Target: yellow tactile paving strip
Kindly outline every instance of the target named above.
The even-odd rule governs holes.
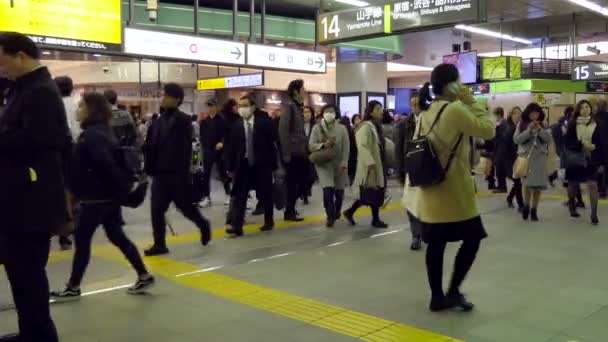
[[[463,342],[463,341],[396,322],[357,312],[344,308],[250,283],[214,272],[194,273],[201,270],[195,265],[160,257],[152,257],[145,260],[150,271],[171,281],[178,284],[268,312],[275,314],[366,341],[385,342],[393,341],[404,342]],[[104,248],[96,251],[94,255],[122,263],[127,261],[113,248]],[[189,273],[193,273],[186,276],[178,276]]]

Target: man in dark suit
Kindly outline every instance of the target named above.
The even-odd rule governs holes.
[[[237,236],[243,236],[243,224],[248,194],[250,190],[254,189],[264,207],[264,223],[260,231],[271,231],[274,227],[272,189],[273,172],[278,167],[276,146],[278,138],[276,129],[270,120],[260,115],[256,116],[256,104],[251,96],[243,96],[239,102],[239,113],[242,119],[233,124],[226,146],[225,158],[227,171],[234,179],[232,192],[233,204],[229,214],[232,215],[232,228],[227,230],[227,233]]]
[[[184,91],[182,87],[174,83],[165,84],[160,118],[154,121],[148,131],[144,147],[145,161],[145,167],[147,174],[153,177],[153,183],[151,189],[151,213],[154,236],[154,245],[144,253],[148,256],[160,255],[169,253],[166,243],[166,224],[165,215],[172,201],[186,218],[194,222],[201,232],[201,243],[206,246],[211,239],[211,232],[209,223],[202,215],[193,200],[191,167],[192,163],[192,139],[193,133],[191,117],[177,109],[183,103]]]
[[[47,68],[39,64],[39,50],[31,39],[19,33],[0,33],[0,74],[15,82],[8,95],[7,105],[0,114],[0,233],[0,252],[11,287],[14,301],[19,318],[19,336],[1,337],[0,341],[58,342],[58,335],[49,311],[49,287],[46,270],[50,249],[51,233],[66,223],[68,218],[65,188],[63,174],[67,152],[72,144],[64,107],[60,94]]]

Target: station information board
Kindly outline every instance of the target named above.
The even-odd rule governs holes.
[[[577,64],[574,68],[572,72],[572,79],[575,80],[584,80],[582,81],[591,80],[608,80],[608,63],[588,62],[590,63],[585,63]]]
[[[197,90],[201,91],[204,90],[227,89],[232,88],[239,88],[260,86],[264,85],[264,73],[254,73],[252,74],[247,74],[228,76],[206,79],[202,79],[197,81]]]
[[[76,0],[0,0],[0,31],[9,31],[18,32],[29,35],[36,43],[53,46],[68,48],[97,50],[102,51],[120,51],[122,42],[121,0],[96,0],[92,1]]]
[[[326,73],[326,57],[325,53],[287,48],[269,46],[267,45],[247,44],[247,65],[254,67],[258,67],[274,69],[289,70],[313,73]]]
[[[409,0],[381,5],[375,5],[321,14],[317,19],[317,30],[320,44],[330,44],[352,40],[357,40],[384,35],[397,34],[412,31],[441,27],[458,24],[479,22],[485,20],[485,0]]]

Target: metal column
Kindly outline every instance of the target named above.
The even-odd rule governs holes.
[[[574,12],[572,15],[572,47],[571,45],[572,52],[571,50],[573,60],[577,58],[578,56],[578,52],[577,35],[578,33],[576,21],[576,15]]]
[[[233,40],[238,40],[238,0],[233,0]]]
[[[199,0],[194,0],[194,19],[193,17],[194,23],[194,34],[197,35],[199,34]]]
[[[500,36],[501,34],[500,43],[500,56],[503,56],[503,49],[504,45],[503,34],[503,23],[504,19],[502,17],[500,20]]]
[[[319,49],[319,41],[318,22],[318,18],[320,14],[320,8],[316,8],[315,11],[315,40],[314,47],[315,51],[318,51]]]
[[[265,29],[266,6],[266,0],[261,0],[261,38],[262,44],[266,44]]]
[[[128,3],[128,9],[129,7],[128,15],[127,26],[132,26],[134,17],[134,2],[133,0],[129,0]]]
[[[256,38],[255,37],[255,0],[250,0],[250,9],[249,13],[250,25],[250,35],[249,40],[251,43],[255,43]]]

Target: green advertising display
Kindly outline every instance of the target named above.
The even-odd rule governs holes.
[[[508,56],[502,56],[498,57],[487,57],[481,59],[481,79],[485,81],[519,79],[522,77],[522,60],[520,57]]]
[[[357,40],[374,37],[448,26],[456,24],[473,23],[483,21],[485,17],[485,0],[408,0],[380,5],[373,5],[341,11],[319,14],[317,22],[317,30],[320,44],[331,44],[353,40]]]

